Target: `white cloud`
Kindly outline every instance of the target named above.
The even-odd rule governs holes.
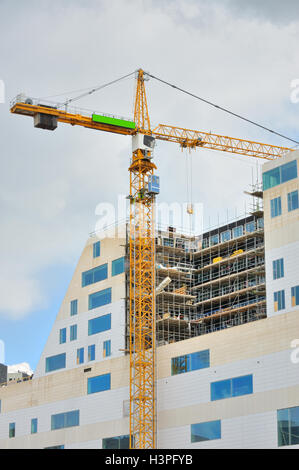
[[[298,106],[290,102],[290,81],[299,77],[298,34],[299,21],[279,23],[263,15],[243,14],[230,2],[181,0],[177,1],[131,0],[82,2],[78,0],[56,2],[32,0],[13,7],[12,2],[4,1],[0,3],[0,38],[1,74],[6,86],[7,100],[23,90],[32,96],[46,96],[63,91],[95,86],[142,67],[156,75],[237,112],[289,134],[296,135],[298,127]],[[131,150],[129,138],[63,125],[52,133],[34,129],[32,119],[9,114],[8,104],[0,105],[1,150],[0,197],[1,216],[0,235],[1,278],[5,283],[0,301],[0,312],[16,318],[43,306],[47,301],[41,274],[50,265],[75,264],[89,232],[93,231],[97,218],[94,212],[98,202],[117,202],[117,196],[128,192],[128,168]],[[231,217],[244,210],[245,198],[242,191],[247,189],[258,166],[255,160],[225,155],[211,151],[198,151],[193,154],[193,200],[204,203],[206,217],[216,224],[218,215],[223,219],[228,208]],[[151,79],[147,84],[149,108],[152,124],[164,123],[284,145],[288,143],[230,117]],[[161,183],[160,201],[183,202],[186,198],[185,156],[174,143],[159,143],[155,152]],[[128,79],[77,104],[83,107],[124,115],[133,113],[134,79]]]
[[[32,376],[33,372],[29,364],[25,362],[23,363],[21,363],[13,365],[8,366],[8,368],[7,372],[10,373],[15,373],[22,372]]]

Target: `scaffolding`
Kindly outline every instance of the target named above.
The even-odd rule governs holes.
[[[249,193],[252,197],[250,213],[205,232],[200,236],[188,235],[178,231],[172,227],[157,230],[155,236],[156,278],[156,342],[158,346],[175,342],[227,328],[266,318],[265,248],[264,243],[264,222],[263,217],[262,190],[259,185],[253,185]],[[161,284],[164,288],[160,289]]]

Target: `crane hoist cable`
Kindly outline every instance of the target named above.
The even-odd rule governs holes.
[[[227,113],[242,120],[254,125],[273,134],[283,138],[287,140],[296,144],[299,144],[299,142],[274,130],[264,126],[256,122],[225,108],[205,99],[194,94],[166,81],[159,78],[149,73],[148,72],[148,76],[169,86],[176,89],[205,103]]]

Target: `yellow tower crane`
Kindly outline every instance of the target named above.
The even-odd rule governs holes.
[[[155,139],[178,143],[183,148],[193,149],[198,147],[217,150],[270,160],[275,159],[292,150],[285,147],[276,146],[199,131],[159,124],[156,128],[151,129],[145,90],[146,73],[141,68],[137,72],[137,83],[134,112],[134,122],[129,120],[105,114],[87,114],[68,111],[66,106],[41,103],[40,101],[19,94],[11,104],[11,113],[34,117],[34,127],[51,130],[56,129],[58,122],[66,123],[103,131],[132,136],[132,159],[129,167],[130,181],[129,278],[129,319],[130,385],[130,448],[143,449],[156,447],[156,413],[155,330],[155,228],[154,208],[156,196],[159,192],[159,179],[154,173],[156,166],[152,160]]]

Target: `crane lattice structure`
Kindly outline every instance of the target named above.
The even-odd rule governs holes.
[[[158,178],[154,173],[157,168],[152,159],[152,155],[155,139],[177,143],[183,148],[193,149],[197,148],[218,150],[231,153],[270,160],[280,157],[293,149],[273,145],[161,124],[151,129],[145,89],[146,73],[140,68],[136,74],[137,82],[134,112],[134,121],[106,114],[99,114],[73,111],[66,105],[54,105],[20,95],[11,103],[11,113],[34,117],[34,127],[51,130],[56,129],[58,122],[124,135],[132,135],[132,159],[129,167],[130,181],[129,278],[130,382],[130,448],[156,448],[156,410],[155,319],[155,220],[154,213],[156,196],[159,192]]]

